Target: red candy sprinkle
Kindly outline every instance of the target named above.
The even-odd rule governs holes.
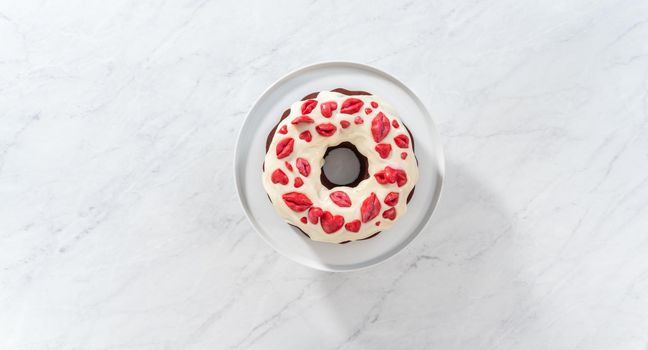
[[[284,185],[288,184],[289,180],[286,174],[280,169],[276,169],[271,175],[271,179],[272,183],[276,184],[279,183],[283,185]]]
[[[370,108],[365,108],[365,114],[369,115],[372,111],[372,109]]]
[[[351,114],[355,113],[359,111],[363,105],[363,101],[356,98],[349,98],[343,102],[341,108],[340,112],[346,114]]]
[[[375,149],[379,154],[382,159],[386,159],[389,155],[392,149],[391,145],[389,144],[384,144],[380,143],[382,144],[377,144],[375,147]]]
[[[380,111],[372,121],[371,130],[375,142],[378,143],[387,136],[390,130],[390,126],[388,118]]]
[[[362,118],[359,116],[358,116],[354,119],[354,123],[358,125],[361,124],[365,123],[364,122],[363,118]]]
[[[293,171],[293,168],[291,164],[287,161],[285,163],[286,168],[290,171]]]
[[[375,193],[372,192],[371,195],[364,200],[361,206],[361,217],[363,224],[371,220],[377,216],[380,212],[381,206],[380,202]]]
[[[402,152],[401,154],[401,158],[404,159],[408,158],[407,157],[407,153],[406,152]]]
[[[346,224],[345,225],[346,230],[350,231],[351,232],[358,232],[360,229],[361,224],[360,220],[354,220]]]
[[[296,160],[296,166],[300,174],[306,177],[310,174],[311,168],[310,164],[309,163],[306,159],[299,157]]]
[[[399,200],[399,193],[395,192],[391,192],[387,194],[384,200],[384,203],[389,206],[396,206]]]
[[[346,121],[347,120],[343,120],[339,122],[341,123],[340,124],[343,129],[345,129],[350,126],[350,122]]]
[[[285,125],[283,125],[279,130],[278,132],[281,134],[287,134],[288,130],[287,132],[287,126]]]
[[[333,135],[337,129],[338,128],[334,125],[330,123],[324,123],[316,126],[316,130],[319,134],[323,136],[328,137]]]
[[[310,132],[311,131],[306,130],[299,134],[299,138],[306,141],[306,142],[310,142],[312,140],[312,136]]]
[[[282,195],[282,198],[288,207],[294,211],[301,212],[306,210],[311,207],[313,203],[311,201],[305,194],[297,192],[289,192]]]
[[[301,217],[300,220],[302,223],[307,224],[308,220],[306,217]]]
[[[374,176],[379,184],[390,184],[397,183],[398,187],[403,186],[407,181],[407,176],[404,170],[399,169],[395,169],[388,166],[384,169],[374,174]]]
[[[392,120],[392,126],[395,128],[399,128],[399,124],[397,120],[393,119],[395,120]]]
[[[324,117],[329,118],[332,116],[332,111],[336,110],[337,108],[337,103],[333,101],[329,101],[329,102],[322,103],[320,106],[321,112]]]
[[[276,154],[278,159],[280,159],[284,158],[288,156],[292,153],[294,144],[294,141],[292,137],[288,137],[279,141],[276,146]]]
[[[375,224],[376,226],[380,226],[381,222],[379,221],[378,220]]]
[[[331,193],[329,197],[330,197],[333,202],[337,205],[341,207],[349,207],[352,205],[351,200],[347,194],[345,192],[341,191],[336,191]]]
[[[315,100],[308,100],[303,103],[301,108],[302,114],[307,114],[311,112],[317,105],[317,101]]]
[[[296,125],[302,123],[313,123],[314,121],[312,118],[304,115],[297,117],[296,118],[292,120],[291,124]]]
[[[344,224],[344,217],[340,215],[333,215],[327,211],[322,214],[320,223],[324,231],[329,234],[338,231]]]
[[[313,224],[317,224],[319,220],[319,219],[323,213],[322,209],[317,207],[311,207],[308,213],[308,217],[309,221]]]
[[[407,148],[409,145],[409,139],[406,135],[402,134],[398,135],[399,136],[394,137],[394,141],[397,146],[401,148]]]
[[[395,208],[391,208],[383,212],[382,217],[386,219],[393,220],[395,219],[396,215],[396,210]]]
[[[378,103],[374,101],[373,102],[372,100],[371,105],[373,108],[377,108],[378,107]]]
[[[298,178],[295,178],[294,183],[294,187],[297,188],[301,187],[304,183],[302,179],[300,177],[296,177]]]

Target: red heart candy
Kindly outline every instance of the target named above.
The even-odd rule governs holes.
[[[333,101],[328,101],[330,102],[325,102],[320,105],[321,112],[324,117],[329,118],[332,116],[332,111],[336,110],[337,108],[337,103]]]
[[[396,216],[396,210],[395,208],[391,208],[383,212],[382,217],[390,220],[394,220]]]
[[[350,231],[351,232],[358,232],[361,226],[361,224],[360,220],[354,220],[346,224],[345,225],[346,230]]]
[[[344,224],[344,217],[340,215],[333,215],[327,211],[322,214],[320,223],[325,233],[333,233],[339,230]]]
[[[284,185],[288,184],[289,180],[286,174],[280,169],[276,169],[271,175],[271,179],[272,183],[276,184],[279,183],[283,185]]]
[[[380,143],[382,144],[377,144],[375,147],[375,149],[379,154],[382,159],[386,159],[389,155],[392,149],[391,145],[390,144],[386,144]]]
[[[312,140],[312,136],[310,132],[311,131],[306,130],[299,134],[299,138],[306,141],[306,142],[310,142]]]

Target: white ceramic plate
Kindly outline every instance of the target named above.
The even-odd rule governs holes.
[[[244,211],[256,230],[266,242],[281,254],[308,267],[329,271],[348,271],[368,267],[384,261],[403,249],[420,233],[430,218],[439,198],[444,174],[444,159],[436,128],[430,115],[418,97],[399,80],[388,74],[370,66],[348,62],[326,62],[303,67],[281,78],[267,89],[258,99],[246,117],[237,140],[234,167],[237,191]],[[419,163],[420,178],[407,212],[393,227],[370,239],[340,245],[312,241],[287,224],[276,214],[263,188],[261,178],[267,135],[277,123],[284,110],[292,103],[313,92],[339,88],[367,91],[382,98],[397,110],[402,120],[413,134],[416,155]]]

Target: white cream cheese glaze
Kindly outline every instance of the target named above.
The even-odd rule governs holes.
[[[323,91],[310,101],[316,101],[317,105],[308,113],[302,113],[302,107],[306,101],[298,101],[291,105],[289,115],[278,124],[265,157],[264,170],[262,177],[263,185],[277,213],[288,223],[298,227],[316,241],[335,243],[358,240],[371,236],[377,232],[389,229],[407,210],[407,198],[418,180],[418,169],[409,134],[394,109],[378,97],[371,95],[356,95],[350,96],[335,92]],[[355,187],[338,186],[330,190],[323,186],[320,181],[321,170],[324,163],[323,157],[327,149],[346,141],[352,143],[368,160],[368,168],[369,178],[362,181]],[[324,212],[342,216],[345,224],[334,232],[328,234],[323,228],[323,220],[319,219],[316,224],[308,218],[309,209],[301,210],[305,207],[311,207],[307,203],[296,211],[291,208],[284,199],[284,195],[292,192],[300,193],[308,197],[313,207],[321,208]],[[389,132],[378,132],[379,137],[385,137],[378,143],[391,145],[390,154],[383,159],[376,149],[377,143],[372,133],[372,121],[382,112],[388,120]],[[374,175],[382,171],[387,167],[404,171],[407,178],[406,183],[380,183]],[[380,209],[377,215],[366,222],[362,222],[361,205],[374,192],[380,203]],[[351,206],[341,207],[331,199],[330,194],[337,191],[342,191],[347,194],[351,201]],[[351,98],[362,101],[362,106],[358,111],[351,114],[342,113],[344,102]],[[279,159],[277,145],[292,137],[293,151]],[[331,136],[321,136],[316,129],[319,124],[334,124],[337,128]],[[307,177],[302,175],[296,165],[296,158],[306,159],[310,165],[310,172]],[[329,119],[322,114],[322,104],[333,101],[337,105]],[[399,193],[397,205],[391,206],[385,203],[385,198],[391,192]],[[344,225],[359,219],[361,223],[358,232],[352,232]],[[303,115],[310,117],[313,122],[293,124],[294,119]],[[285,174],[280,181],[273,181],[273,173],[278,169]],[[393,139],[400,135],[406,135],[409,144],[398,143]],[[312,138],[310,142],[300,138],[300,134],[308,129]],[[389,219],[390,215],[384,213],[393,207],[396,212],[395,218]],[[298,177],[303,181],[303,185],[296,187],[295,182]],[[360,125],[356,121],[357,116],[364,120]],[[340,221],[339,216],[333,226],[337,227]]]

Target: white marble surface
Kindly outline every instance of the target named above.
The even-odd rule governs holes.
[[[342,2],[244,2],[192,1],[2,1],[0,16],[0,349],[647,349],[648,342],[648,1],[528,1]],[[254,99],[274,80],[299,66],[330,59],[370,63],[399,77],[415,90],[438,119],[447,158],[447,186],[429,229],[399,256],[373,269],[344,274],[308,270],[275,253],[252,230],[237,202],[232,177],[233,139]]]

